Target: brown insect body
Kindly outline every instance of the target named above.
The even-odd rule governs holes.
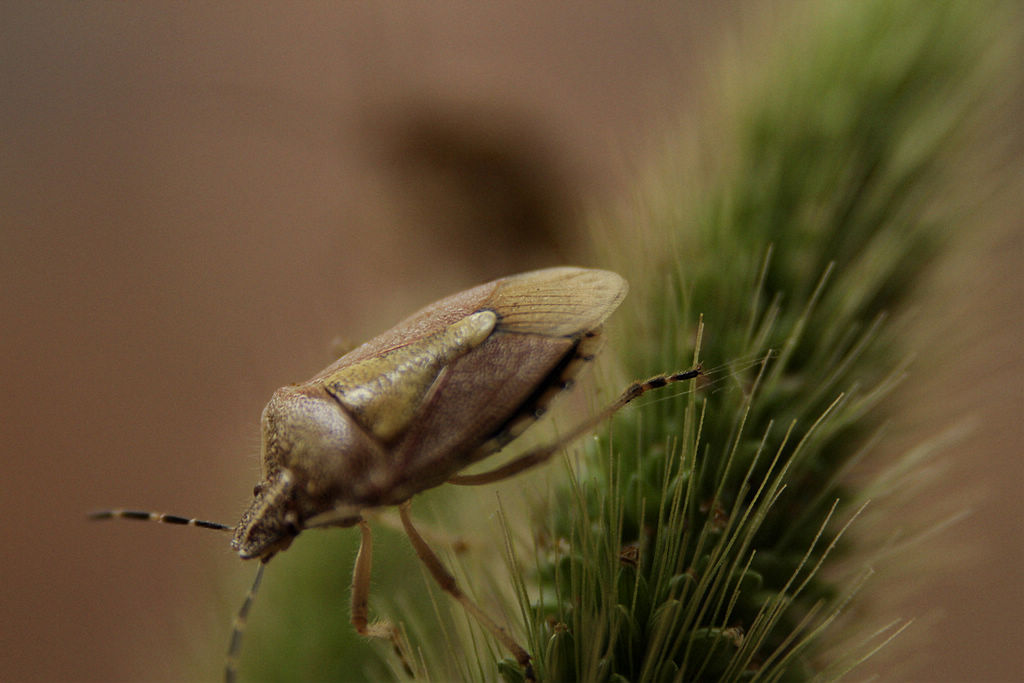
[[[563,267],[529,272],[496,280],[438,301],[347,354],[305,382],[276,390],[262,414],[262,474],[251,503],[236,526],[159,513],[118,509],[93,513],[93,519],[123,518],[189,525],[234,532],[231,544],[243,559],[260,559],[260,568],[236,619],[227,657],[225,680],[234,681],[243,628],[266,562],[307,528],[360,526],[361,543],[353,574],[351,604],[353,626],[360,634],[389,639],[401,653],[399,631],[385,622],[371,623],[367,615],[373,538],[361,513],[372,508],[397,505],[401,523],[416,553],[443,590],[449,593],[517,659],[527,680],[534,680],[529,653],[467,596],[412,524],[408,501],[417,493],[443,484],[476,485],[499,481],[543,462],[646,391],[700,376],[700,368],[632,383],[616,401],[548,444],[532,449],[492,471],[461,475],[459,471],[499,450],[534,422],[598,349],[601,326],[627,293],[626,280],[608,271]]]
[[[359,522],[361,509],[401,504],[417,493],[441,484],[465,467],[497,451],[527,427],[595,352],[601,324],[624,298],[628,284],[612,272],[565,267],[531,272],[500,279],[459,293],[432,304],[336,361],[305,383],[279,388],[263,412],[262,482],[256,487],[254,500],[236,527],[232,545],[243,558],[268,558],[287,547],[298,533],[311,526],[350,526]]]

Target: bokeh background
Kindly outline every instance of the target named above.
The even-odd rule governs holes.
[[[472,5],[68,3],[5,3],[0,10],[0,174],[0,435],[6,468],[0,495],[5,542],[0,574],[0,681],[167,679],[206,612],[198,606],[215,595],[239,601],[250,576],[218,534],[164,527],[88,524],[84,512],[112,505],[143,507],[235,523],[258,476],[258,414],[275,387],[305,378],[330,361],[332,340],[359,342],[433,299],[501,274],[581,259],[584,213],[626,201],[672,131],[701,136],[683,123],[716,92],[715,73],[723,56],[758,62],[744,44],[792,3]],[[918,296],[922,347],[940,350],[941,364],[920,368],[904,392],[899,438],[907,442],[971,414],[974,436],[957,450],[940,497],[973,492],[972,515],[935,540],[970,560],[930,572],[889,603],[894,616],[920,615],[928,634],[913,680],[1016,681],[1024,674],[1022,456],[1024,291],[1021,201],[991,207],[994,228],[940,262]],[[1010,151],[1020,150],[1020,127],[995,134]],[[1005,173],[1022,176],[1019,155]]]

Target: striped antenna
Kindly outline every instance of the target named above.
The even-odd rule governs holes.
[[[247,622],[249,612],[259,588],[262,578],[266,561],[261,560],[253,583],[247,594],[245,599],[234,620],[232,633],[226,658],[224,676],[225,683],[234,683],[236,679],[238,662],[241,645]]]
[[[118,509],[113,509],[89,513],[89,520],[124,519],[159,522],[167,524],[192,526],[223,531],[233,531],[234,527],[214,522],[156,512]]]
[[[226,683],[233,683],[236,679],[239,654],[249,612],[259,588],[263,575],[265,560],[261,560],[253,583],[247,594],[245,599],[235,618],[231,637],[225,662],[224,679]],[[89,518],[95,520],[122,519],[159,522],[167,524],[191,526],[222,531],[233,531],[234,527],[215,522],[156,512],[118,509],[90,512]]]

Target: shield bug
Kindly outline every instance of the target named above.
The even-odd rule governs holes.
[[[540,463],[646,391],[699,376],[700,368],[632,383],[617,400],[552,443],[533,449],[488,472],[460,475],[464,468],[500,450],[543,414],[554,395],[568,388],[584,363],[592,359],[600,341],[601,326],[627,293],[626,280],[609,271],[564,267],[513,275],[474,287],[427,306],[388,331],[349,352],[307,381],[277,389],[262,413],[262,474],[249,507],[235,526],[148,512],[115,509],[92,514],[95,519],[121,518],[155,521],[231,531],[231,546],[244,559],[260,560],[256,578],[235,620],[224,677],[233,681],[244,625],[266,563],[306,529],[359,526],[361,541],[352,583],[351,622],[360,635],[397,639],[393,627],[367,622],[372,538],[363,512],[386,506],[398,506],[401,522],[417,554],[444,591],[455,597],[516,659],[528,679],[533,679],[529,653],[469,599],[414,527],[409,514],[409,500],[419,492],[444,484],[475,485],[499,481]]]

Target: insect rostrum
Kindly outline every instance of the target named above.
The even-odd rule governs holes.
[[[417,554],[443,589],[452,595],[517,659],[528,679],[534,678],[527,651],[465,596],[413,526],[408,513],[409,501],[416,493],[447,483],[469,485],[495,482],[540,463],[647,390],[698,376],[700,369],[633,383],[615,403],[552,443],[530,451],[489,472],[460,476],[459,471],[501,449],[531,425],[598,349],[601,325],[621,302],[628,288],[624,279],[609,271],[564,267],[519,274],[489,282],[438,301],[347,354],[305,382],[277,389],[262,414],[262,472],[251,503],[235,527],[157,513],[117,510],[95,513],[92,517],[142,519],[234,531],[231,545],[243,559],[259,559],[262,566],[235,623],[224,677],[233,680],[244,621],[266,563],[305,529],[359,525],[362,543],[353,578],[352,623],[360,634],[396,639],[396,631],[385,625],[368,625],[368,592],[373,543],[362,511],[385,506],[398,506],[402,522]]]

